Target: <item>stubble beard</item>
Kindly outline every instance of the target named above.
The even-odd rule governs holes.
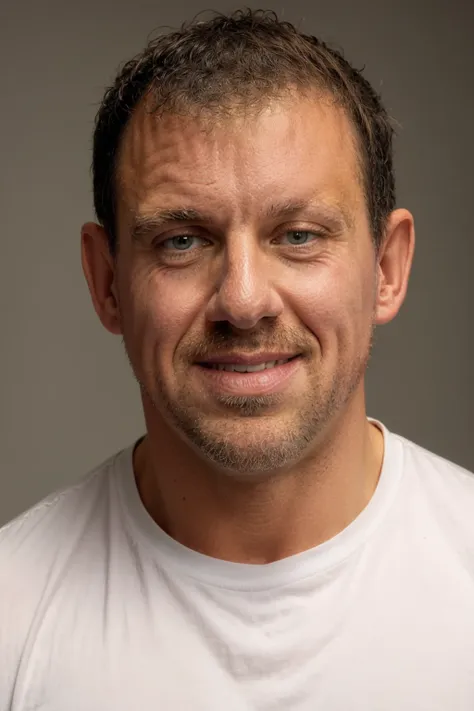
[[[278,414],[279,402],[284,402],[285,397],[281,395],[253,396],[220,396],[219,401],[222,412],[221,416],[212,418],[195,404],[191,392],[184,386],[177,395],[170,396],[165,384],[161,378],[155,377],[153,387],[148,387],[137,376],[136,369],[132,367],[141,389],[161,417],[208,462],[231,476],[266,475],[284,470],[303,458],[305,454],[322,435],[330,422],[344,407],[358,387],[364,375],[370,356],[373,334],[373,329],[365,352],[350,366],[340,364],[328,385],[315,378],[307,393],[296,403],[293,399],[291,411],[285,414]]]

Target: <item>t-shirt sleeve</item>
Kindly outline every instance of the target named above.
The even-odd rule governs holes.
[[[0,711],[9,711],[12,707],[15,682],[18,671],[25,630],[25,622],[22,610],[22,600],[25,594],[24,588],[27,584],[22,585],[17,563],[15,559],[16,539],[15,535],[17,527],[14,522],[0,530]]]
[[[22,672],[22,660],[44,592],[48,575],[48,568],[41,559],[41,551],[42,545],[40,532],[45,512],[45,507],[40,506],[27,512],[0,529],[0,711],[9,711],[14,708],[21,708],[21,700],[19,696],[23,687]]]

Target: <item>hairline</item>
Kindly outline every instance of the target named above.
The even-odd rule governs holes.
[[[118,141],[112,172],[112,191],[115,221],[115,251],[119,250],[118,225],[118,216],[119,190],[124,187],[120,177],[120,168],[127,136],[133,128],[133,121],[139,111],[146,110],[155,115],[158,122],[163,116],[187,120],[191,120],[198,116],[201,121],[201,129],[210,131],[228,121],[236,120],[249,110],[255,116],[272,102],[289,100],[293,96],[305,97],[324,102],[342,111],[351,130],[351,142],[354,152],[356,172],[356,177],[363,192],[365,208],[373,241],[377,241],[370,213],[366,161],[361,135],[346,103],[321,82],[321,85],[292,86],[288,85],[263,93],[254,101],[243,101],[239,104],[236,96],[230,95],[217,106],[208,107],[196,101],[183,99],[178,103],[167,101],[160,105],[152,104],[153,84],[149,85],[131,112],[130,117],[124,125]]]

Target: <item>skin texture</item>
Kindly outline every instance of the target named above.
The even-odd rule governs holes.
[[[383,457],[383,439],[378,429],[366,421],[364,379],[374,327],[394,319],[405,296],[414,247],[413,217],[405,210],[394,210],[387,223],[385,239],[377,254],[373,245],[351,126],[343,110],[318,98],[294,97],[215,121],[153,115],[140,106],[125,131],[119,163],[118,254],[114,261],[108,252],[106,235],[100,226],[89,222],[82,229],[82,264],[99,318],[110,332],[122,335],[131,365],[140,386],[148,435],[136,450],[134,462],[137,484],[143,503],[156,522],[181,543],[209,555],[239,562],[265,563],[308,549],[339,533],[366,506],[376,488]],[[265,351],[301,354],[293,373],[277,392],[255,395],[216,387],[196,364],[215,354],[254,354]],[[196,210],[200,218],[157,222],[160,210]]]

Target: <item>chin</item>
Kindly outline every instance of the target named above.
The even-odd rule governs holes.
[[[288,426],[287,422],[283,421],[279,424],[275,418],[267,422],[248,417],[243,420],[227,419],[221,423],[215,421],[212,427],[203,423],[195,423],[193,427],[182,428],[182,432],[193,448],[203,458],[217,468],[233,475],[266,474],[275,473],[286,468],[300,460],[305,454],[313,438],[306,428],[300,429]]]

